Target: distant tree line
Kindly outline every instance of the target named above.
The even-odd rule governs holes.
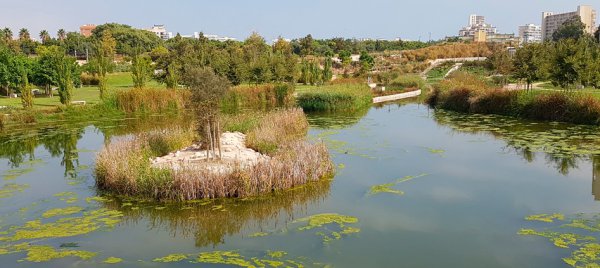
[[[525,83],[528,89],[537,81],[551,81],[555,86],[559,86],[565,89],[573,89],[577,87],[589,87],[600,88],[600,45],[597,37],[584,33],[585,26],[578,17],[565,22],[553,35],[551,40],[540,44],[527,44],[517,49],[513,56],[505,49],[495,51],[489,59],[490,66],[500,75],[513,77]]]

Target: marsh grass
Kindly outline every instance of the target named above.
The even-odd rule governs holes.
[[[309,124],[302,110],[297,108],[291,109],[272,112],[263,117],[255,128],[248,132],[246,140],[246,145],[251,148],[261,153],[271,155],[277,151],[281,145],[290,143],[290,142],[302,139],[307,133]]]
[[[262,85],[242,85],[232,88],[225,97],[222,103],[223,110],[228,112],[241,110],[241,108],[248,108],[266,110],[278,107],[290,107],[295,104],[294,91],[294,86],[289,84],[264,84]]]
[[[298,105],[306,111],[351,111],[358,110],[372,105],[373,93],[366,84],[339,84],[324,86],[304,92],[298,96],[297,101]]]
[[[186,106],[186,101],[190,95],[188,90],[173,90],[153,88],[142,88],[140,89],[134,89],[118,91],[114,96],[114,103],[119,110],[128,113],[153,113],[169,111],[174,111],[182,109]]]
[[[494,114],[512,116],[535,120],[567,122],[571,123],[595,125],[600,124],[600,100],[592,95],[586,93],[561,91],[541,92],[509,91],[488,86],[485,82],[471,75],[464,74],[443,82],[435,86],[426,99],[426,103],[433,107],[465,113]]]
[[[191,144],[195,137],[193,128],[179,128],[149,132],[132,138],[113,142],[105,147],[98,155],[95,169],[97,186],[101,189],[121,195],[137,196],[161,200],[190,200],[208,198],[249,197],[294,187],[319,180],[333,174],[334,168],[327,148],[323,143],[311,144],[303,139],[309,126],[301,109],[290,109],[272,112],[266,115],[249,130],[248,145],[271,156],[250,167],[237,163],[226,163],[227,167],[221,171],[210,170],[202,164],[198,164],[177,169],[153,167],[150,159],[181,149]]]

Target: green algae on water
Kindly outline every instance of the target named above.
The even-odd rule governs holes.
[[[120,263],[124,260],[123,259],[115,257],[109,257],[102,262],[108,264],[113,264]]]
[[[159,262],[163,263],[178,262],[184,260],[188,258],[188,255],[182,254],[171,254],[164,257],[158,258],[153,259],[153,262]]]
[[[83,260],[87,260],[93,258],[97,253],[87,251],[73,250],[57,250],[50,246],[41,246],[37,245],[33,246],[29,245],[20,245],[16,248],[23,251],[27,251],[27,255],[24,260],[32,262],[46,262],[54,259],[58,259],[68,257],[77,257]]]
[[[391,187],[395,186],[397,184],[395,183],[387,183],[389,184],[384,184],[372,186],[370,190],[369,191],[369,195],[373,195],[381,193],[389,193],[399,195],[404,195],[404,192],[399,190],[392,189]]]
[[[84,210],[80,207],[67,207],[65,208],[59,208],[51,209],[43,213],[42,216],[44,218],[49,218],[57,216],[65,216],[78,213]]]
[[[311,216],[294,221],[296,223],[301,222],[305,222],[308,224],[297,229],[300,231],[304,231],[318,228],[322,230],[316,233],[316,235],[321,236],[324,244],[326,244],[334,240],[338,240],[342,238],[342,235],[348,235],[360,232],[359,228],[345,226],[348,224],[354,224],[358,223],[358,218],[350,216],[348,216],[332,213],[327,213],[325,214],[319,214]],[[334,229],[329,229],[332,227],[338,227]]]
[[[7,234],[0,235],[0,241],[7,241],[11,242],[25,240],[42,239],[68,237],[86,234],[104,228],[111,228],[121,221],[122,213],[118,211],[103,209],[86,212],[81,216],[75,217],[60,218],[53,222],[42,223],[40,219],[26,222],[23,226],[15,226],[11,227],[7,230]]]
[[[62,192],[60,193],[54,194],[55,197],[59,197],[59,200],[66,202],[67,204],[71,204],[77,202],[78,198],[77,199],[77,194],[73,192]]]
[[[531,215],[526,217],[525,220],[530,221],[538,221],[551,223],[555,221],[553,220],[557,220],[561,221],[564,220],[564,216],[565,215],[556,213],[554,214],[543,214]]]
[[[24,190],[29,188],[29,184],[19,184],[9,183],[11,184],[6,184],[1,187],[0,190],[0,198],[8,198],[13,197],[15,193],[19,192],[23,192]]]
[[[270,235],[268,234],[270,233],[260,232],[256,232],[258,233],[251,234],[250,237],[262,237]]]

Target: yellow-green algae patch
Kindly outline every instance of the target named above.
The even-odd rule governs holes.
[[[42,214],[43,219],[44,218],[49,218],[57,216],[65,216],[75,214],[80,212],[84,209],[80,207],[67,207],[65,208],[57,208],[48,210]]]
[[[445,152],[446,151],[441,149],[427,148],[430,153],[439,155],[443,155]]]
[[[568,249],[572,251],[570,257],[566,257],[562,259],[565,263],[573,267],[600,267],[600,245],[597,241],[600,224],[600,219],[597,215],[590,217],[584,214],[578,214],[572,218],[568,224],[556,224],[555,220],[562,220],[567,217],[556,216],[560,214],[541,214],[531,218],[547,226],[543,230],[527,229],[521,229],[518,233],[519,235],[534,236],[538,236],[546,238],[558,248]]]
[[[20,245],[15,248],[20,251],[27,251],[27,255],[24,260],[32,262],[46,262],[54,259],[58,259],[68,257],[77,257],[83,260],[87,260],[93,258],[97,253],[87,251],[73,250],[57,250],[51,246],[27,245]]]
[[[316,233],[316,235],[321,236],[324,244],[326,244],[334,240],[338,240],[342,238],[342,235],[347,235],[356,233],[360,232],[360,228],[351,227],[347,227],[346,224],[353,224],[358,223],[358,218],[355,217],[342,215],[333,213],[328,213],[324,214],[319,214],[300,219],[294,222],[307,222],[307,225],[297,228],[301,231],[309,230],[317,228],[322,228],[323,230]],[[331,225],[336,226],[339,231],[332,230],[327,227]]]
[[[546,222],[550,223],[555,221],[553,220],[557,220],[561,221],[565,218],[563,214],[556,213],[554,214],[540,214],[527,216],[525,219],[529,221],[537,221]]]
[[[73,192],[62,192],[60,193],[54,194],[55,197],[59,197],[59,200],[64,201],[68,204],[71,204],[77,202],[78,198],[77,199],[77,194]]]
[[[389,183],[387,184],[375,185],[371,187],[369,191],[369,195],[373,195],[381,193],[389,193],[399,195],[404,195],[404,192],[399,190],[394,189],[390,188],[396,185],[396,183]]]
[[[109,257],[103,261],[103,263],[112,264],[114,264],[119,263],[123,261],[123,259],[115,257]]]
[[[22,226],[14,226],[9,228],[5,235],[0,235],[0,241],[7,241],[11,242],[23,240],[40,239],[66,237],[70,237],[85,234],[104,228],[111,228],[121,221],[122,213],[118,211],[102,209],[86,212],[80,217],[73,217],[61,218],[53,222],[42,223],[40,219],[27,222]]]
[[[238,253],[233,251],[216,251],[212,252],[204,252],[200,253],[195,261],[199,263],[218,264],[233,265],[243,267],[256,267],[251,260],[247,260],[242,256]]]
[[[385,184],[375,185],[371,187],[368,193],[368,195],[374,195],[382,193],[388,193],[398,195],[404,195],[404,192],[400,190],[394,189],[392,187],[397,185],[398,184],[406,182],[422,177],[427,176],[427,174],[421,174],[417,176],[408,176],[398,179],[394,182]]]
[[[270,233],[262,232],[256,232],[258,233],[251,234],[250,237],[262,237],[270,235],[268,234]]]
[[[184,260],[188,258],[188,255],[182,254],[171,254],[164,257],[158,258],[153,259],[153,262],[159,262],[163,263],[178,262]]]
[[[24,190],[29,188],[29,184],[19,184],[9,183],[11,184],[6,184],[0,188],[0,198],[8,198],[13,197],[15,193],[19,192],[23,192]]]
[[[21,176],[31,172],[35,170],[32,168],[26,168],[24,169],[15,169],[9,170],[3,175],[3,179],[7,181],[10,180],[14,180]]]

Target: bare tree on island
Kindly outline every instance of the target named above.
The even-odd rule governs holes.
[[[219,123],[220,111],[220,105],[221,101],[231,86],[227,78],[215,74],[212,69],[200,67],[188,67],[185,71],[185,82],[191,92],[191,104],[197,116],[197,124],[198,132],[201,138],[205,143],[207,154],[207,159],[221,159],[221,143],[220,139],[221,133],[221,127]]]

